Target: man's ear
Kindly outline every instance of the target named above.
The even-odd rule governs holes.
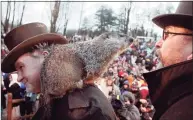
[[[42,54],[45,58],[46,57],[49,55],[49,52],[47,51],[43,51]]]
[[[190,54],[187,58],[187,60],[189,60],[193,59],[193,54]]]

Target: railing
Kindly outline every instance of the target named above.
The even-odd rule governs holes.
[[[8,97],[7,112],[7,120],[19,120],[27,118],[32,118],[34,114],[25,115],[23,116],[17,117],[13,119],[12,116],[12,112],[13,106],[12,108],[13,104],[18,103],[25,101],[25,99],[12,99],[12,94],[10,93],[8,93]]]

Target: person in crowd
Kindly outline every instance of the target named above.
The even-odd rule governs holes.
[[[122,94],[120,99],[121,99],[122,106],[121,109],[118,110],[119,115],[121,118],[121,120],[141,120],[140,114],[138,108],[134,105],[135,103],[135,98],[133,94],[131,92],[127,91],[128,92],[125,92]]]
[[[146,85],[146,83],[144,79],[141,75],[136,75],[136,79],[135,79],[138,84],[139,89],[142,85]]]
[[[128,64],[131,64],[131,57],[130,52],[127,52],[126,55],[126,60]]]
[[[125,72],[123,75],[124,80],[127,80],[129,84],[129,86],[131,86],[134,80],[134,77],[132,73],[129,74]]]
[[[139,88],[140,99],[147,99],[147,98],[149,95],[149,91],[148,87],[146,83],[143,83]]]
[[[94,85],[94,81],[103,74],[114,57],[121,52],[127,49],[128,45],[124,38],[112,39],[112,36],[108,33],[103,34],[91,41],[78,42],[70,44],[66,44],[67,40],[61,35],[54,33],[48,33],[47,27],[42,23],[29,23],[18,27],[12,30],[6,35],[4,40],[6,45],[10,52],[8,54],[4,59],[2,63],[2,71],[8,73],[16,70],[18,73],[18,81],[25,83],[27,92],[41,93],[42,96],[40,101],[41,105],[39,109],[33,117],[32,120],[50,120],[57,120],[61,119],[70,120],[76,119],[89,120],[116,120],[117,118],[111,105],[103,93]]]
[[[148,71],[152,71],[154,66],[153,60],[149,58],[146,58],[145,61],[145,69]]]
[[[108,99],[111,103],[112,99],[112,97],[120,96],[121,94],[119,87],[114,84],[114,81],[112,77],[110,75],[107,79],[107,88],[109,92],[108,93]]]
[[[117,111],[121,106],[120,100],[121,92],[118,86],[114,84],[114,79],[113,81],[112,76],[108,76],[107,80],[106,84],[107,82],[108,96],[107,97],[109,101],[114,109],[115,113],[117,113]]]
[[[139,103],[140,101],[140,105],[139,108],[141,115],[142,113],[142,120],[152,120],[152,118],[155,112],[155,110],[149,99],[140,99]]]
[[[114,72],[113,68],[110,67],[108,70],[108,74],[109,76],[113,76]]]
[[[130,89],[133,94],[134,94],[135,98],[135,102],[137,103],[139,101],[140,97],[139,89],[139,85],[138,81],[134,80],[136,81],[133,81],[131,86]]]
[[[20,93],[21,92],[20,85],[16,82],[12,82],[9,89],[9,93],[13,94],[12,95],[12,99],[22,99],[22,97]],[[12,113],[12,117],[15,118],[20,116],[21,114],[20,107],[21,109],[21,103],[13,103],[12,108],[13,106]]]
[[[192,80],[193,74],[193,70],[191,66],[193,65],[192,55],[193,51],[192,48],[193,24],[192,19],[193,21],[193,14],[192,10],[193,2],[191,1],[180,1],[179,5],[175,13],[171,14],[167,14],[156,16],[153,20],[154,23],[163,29],[163,35],[161,39],[156,43],[157,50],[156,50],[160,60],[162,64],[162,68],[148,73],[144,73],[144,77],[148,84],[149,92],[152,103],[154,106],[156,111],[153,120],[180,120],[184,119],[185,120],[189,120],[193,119],[193,101],[192,103],[193,97]]]
[[[6,90],[6,93],[9,92],[9,88],[11,88],[9,86],[11,81],[10,80],[10,76],[9,78],[10,74],[6,73],[3,73],[3,80],[4,86]]]
[[[124,76],[123,76],[125,72],[121,69],[118,70],[119,83],[119,88],[122,88],[123,84],[124,80],[125,82]]]
[[[12,99],[21,99],[22,97],[20,93],[21,91],[20,87],[18,83],[13,83],[10,87],[10,91],[8,92],[12,93]],[[15,103],[17,104],[13,104],[13,107],[15,107],[19,105],[19,103]]]
[[[126,91],[130,91],[129,84],[129,83],[126,79],[123,84],[123,87],[121,89],[121,94],[122,94]]]

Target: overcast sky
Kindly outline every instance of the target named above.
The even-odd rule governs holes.
[[[102,5],[104,5],[112,8],[115,13],[118,13],[123,5],[128,4],[125,2],[83,2],[85,3],[79,2],[74,2],[70,4],[69,21],[67,29],[78,29],[79,27],[81,9],[82,3],[83,5],[83,9],[82,20],[80,21],[83,21],[84,17],[87,17],[92,25],[94,21],[94,15],[98,8]],[[49,26],[49,15],[50,15],[49,11],[50,7],[48,2],[26,2],[26,9],[24,13],[23,22],[23,23],[38,22],[42,22]],[[150,9],[148,8],[156,7],[154,6],[160,2],[149,3],[151,2],[146,2],[136,2],[138,11],[145,9]],[[2,17],[5,17],[6,9],[6,4],[4,3],[2,3]],[[136,20],[136,16],[134,17],[130,17],[131,21],[131,25],[135,24],[135,23],[140,21]],[[173,3],[175,10],[179,2],[170,2],[172,5]],[[161,30],[157,27],[155,27],[156,31],[157,31]],[[160,8],[161,10],[163,6],[160,6]],[[89,0],[84,0],[84,1],[88,1]],[[18,6],[18,7],[22,8],[19,6]],[[28,1],[30,0],[25,0]],[[39,0],[34,0],[37,1]],[[102,0],[98,0],[100,1]]]

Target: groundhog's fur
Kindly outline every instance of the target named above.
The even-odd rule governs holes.
[[[80,42],[69,44],[59,45],[55,45],[51,51],[50,55],[45,59],[42,69],[41,78],[41,88],[43,93],[46,98],[46,104],[50,99],[48,98],[62,97],[66,92],[75,88],[80,88],[83,86],[83,82],[84,80],[88,80],[95,79],[101,76],[104,72],[113,59],[114,59],[115,55],[119,54],[123,51],[128,48],[129,44],[129,42],[125,40],[125,37],[122,38],[115,36],[110,35],[112,34],[106,33],[104,34],[103,34],[97,38],[89,41]]]

